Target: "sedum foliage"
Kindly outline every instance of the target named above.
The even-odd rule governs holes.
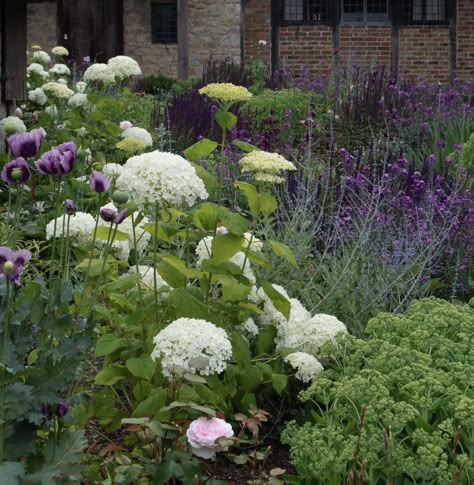
[[[323,484],[344,483],[352,469],[360,470],[363,460],[368,459],[364,483],[381,484],[427,483],[431,484],[474,483],[474,467],[472,458],[474,451],[474,309],[468,305],[453,305],[443,300],[430,298],[414,302],[404,314],[380,314],[369,321],[366,331],[368,339],[364,340],[348,335],[340,337],[336,344],[330,343],[323,348],[323,357],[326,361],[326,369],[300,397],[312,418],[306,423],[290,422],[283,433],[282,440],[291,447],[292,460],[305,483]],[[354,464],[354,454],[358,441],[360,428],[358,463]],[[361,428],[361,407],[366,406]]]

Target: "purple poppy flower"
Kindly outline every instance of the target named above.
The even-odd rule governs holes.
[[[105,207],[100,210],[100,215],[103,220],[107,222],[112,222],[116,224],[120,224],[125,218],[128,212],[128,209],[126,208],[119,212],[113,208],[112,208]]]
[[[31,172],[29,167],[27,163],[24,158],[18,157],[17,159],[6,163],[3,168],[1,174],[1,179],[9,184],[20,183],[26,183],[31,177]]]
[[[18,133],[13,135],[8,138],[8,143],[11,150],[15,157],[25,157],[23,158],[33,157],[38,151],[40,147],[42,139],[47,135],[43,128],[39,128],[26,133]]]
[[[64,210],[67,215],[72,216],[76,214],[76,205],[73,200],[69,199],[67,199],[64,204]]]
[[[61,399],[58,405],[57,409],[57,413],[58,417],[62,418],[68,413],[69,409],[69,407],[68,403],[65,399]]]
[[[43,154],[39,160],[34,162],[37,168],[42,175],[61,176],[71,172],[71,171],[76,160],[76,145],[72,142],[66,142]]]
[[[23,272],[25,264],[28,262],[32,255],[30,251],[26,250],[13,251],[13,250],[7,247],[0,247],[0,278],[4,277],[11,281],[14,281],[17,286],[21,286],[20,277]]]
[[[52,418],[52,414],[50,408],[51,407],[47,404],[43,403],[42,405],[41,403],[41,414],[43,414],[46,418],[50,419]]]
[[[93,170],[91,175],[89,177],[89,181],[91,190],[100,193],[106,192],[110,187],[110,181],[105,174],[97,171]]]

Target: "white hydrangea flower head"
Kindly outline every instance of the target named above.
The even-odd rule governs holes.
[[[51,52],[55,55],[60,57],[64,57],[69,55],[69,52],[65,47],[61,46],[56,46],[51,49]]]
[[[203,182],[197,175],[193,166],[181,156],[166,152],[154,151],[129,158],[124,166],[122,174],[117,178],[116,185],[117,189],[128,192],[131,198],[142,211],[147,206],[163,205],[180,206],[184,203],[189,206],[193,205],[197,199],[207,199],[208,195]]]
[[[23,133],[27,131],[27,129],[23,121],[19,117],[15,116],[9,116],[0,120],[0,132],[11,134],[18,133]]]
[[[32,54],[32,59],[38,63],[43,64],[43,65],[48,64],[51,60],[51,56],[50,58],[49,54],[44,51],[40,50],[36,51]]]
[[[33,102],[41,106],[42,106],[48,102],[48,98],[44,92],[41,88],[35,88],[37,89],[30,90],[28,93],[28,99]]]
[[[71,89],[67,87],[67,85],[57,82],[52,81],[44,84],[41,88],[47,96],[51,96],[60,99],[69,99],[75,93]]]
[[[129,138],[133,138],[137,139],[141,141],[145,144],[145,147],[151,147],[153,144],[153,140],[151,134],[146,130],[142,128],[138,127],[132,127],[120,133],[123,139]]]
[[[78,93],[84,93],[87,87],[87,83],[83,81],[78,81],[75,86]]]
[[[330,340],[334,341],[337,334],[341,333],[347,333],[347,329],[345,325],[335,317],[327,314],[318,314],[305,321],[289,320],[278,327],[278,333],[276,339],[277,348],[296,348],[317,357],[319,350],[324,343]]]
[[[224,226],[222,225],[216,228],[216,234],[219,235],[224,235],[229,233],[228,229]]]
[[[199,268],[201,266],[203,261],[211,258],[212,252],[212,246],[213,236],[206,236],[200,240],[196,247],[195,251],[197,258],[196,264]],[[228,260],[241,268],[242,268],[245,262],[245,267],[243,272],[243,276],[250,280],[253,286],[256,281],[255,276],[251,268],[251,264],[249,260],[245,258],[245,252],[238,252]]]
[[[246,321],[236,327],[236,330],[248,338],[252,339],[256,337],[258,335],[259,331],[259,327],[257,326],[252,318],[248,318]]]
[[[255,252],[259,252],[262,250],[263,244],[261,240],[254,235],[253,235],[249,232],[245,232],[244,235],[245,241],[243,244],[243,248],[246,250],[249,245],[249,244],[251,240],[250,249],[250,250]]]
[[[178,377],[187,372],[205,375],[212,375],[220,373],[225,369],[227,363],[232,357],[232,346],[227,334],[224,329],[218,327],[212,323],[202,319],[180,318],[170,324],[155,336],[154,341],[155,347],[151,355],[153,360],[160,359],[164,375],[168,377]],[[198,359],[203,361],[197,366],[194,361]]]
[[[211,83],[199,89],[199,94],[207,96],[213,100],[223,104],[223,105],[227,107],[232,104],[239,102],[243,102],[247,101],[253,96],[248,89],[243,86],[238,86],[231,83]]]
[[[112,254],[120,260],[127,261],[131,251],[134,247],[133,226],[132,217],[128,215],[118,226],[118,231],[127,235],[128,240],[114,240],[111,247]],[[151,238],[151,234],[144,229],[144,224],[148,223],[148,219],[144,217],[135,227],[135,234],[137,242],[137,252],[141,254],[146,248]],[[97,225],[109,228],[110,227],[110,223],[100,219]],[[109,208],[119,212],[115,205],[111,202],[100,208]],[[104,247],[107,241],[97,238],[97,245],[100,247]],[[136,220],[139,214],[138,211],[134,213],[134,220]]]
[[[254,150],[243,157],[239,162],[242,172],[252,172],[256,181],[276,183],[280,183],[284,180],[280,175],[280,171],[293,171],[297,169],[292,162],[290,162],[280,155],[276,153],[272,153],[258,150]]]
[[[68,85],[68,81],[66,79],[62,78],[58,78],[56,82],[60,84],[66,85],[66,86]]]
[[[88,67],[84,73],[83,80],[87,82],[101,82],[105,84],[110,84],[115,82],[115,78],[113,73],[109,68],[107,64],[100,63],[96,63]]]
[[[68,106],[72,107],[70,108],[86,107],[89,103],[88,104],[87,94],[83,93],[75,93],[69,98],[68,102]]]
[[[102,172],[110,178],[115,178],[119,176],[123,171],[124,169],[122,165],[115,163],[106,163],[102,168]]]
[[[142,265],[138,265],[138,272],[141,278],[141,285],[144,290],[150,292],[154,292],[154,273],[156,273],[157,284],[157,288],[161,300],[164,300],[172,289],[163,279],[156,269],[150,266]],[[137,270],[136,266],[131,266],[128,272],[130,274],[136,274]]]
[[[66,76],[64,75],[70,76],[71,72],[68,66],[64,64],[58,63],[53,65],[53,67],[49,69],[49,72],[55,74],[59,76]]]
[[[27,68],[27,74],[29,75],[34,74],[41,77],[45,79],[49,77],[49,73],[45,70],[43,65],[38,63],[31,63]]]
[[[55,106],[57,105],[50,105],[45,108],[45,112],[49,115],[54,119],[56,119],[58,116],[59,112],[57,107]]]
[[[94,217],[87,213],[79,212],[75,212],[77,213],[69,218],[69,238],[78,243],[82,243],[92,238],[92,232],[95,227],[95,221]],[[64,214],[56,219],[56,237],[60,237],[62,233],[63,223],[65,228],[67,228],[67,222],[68,216]],[[46,225],[46,239],[48,240],[52,239],[54,232],[54,218]]]
[[[277,326],[281,324],[286,321],[285,316],[278,310],[276,308],[270,298],[266,294],[263,288],[258,288],[256,296],[258,298],[254,302],[257,304],[263,302],[263,306],[264,314],[259,316],[259,320],[260,324],[265,326],[268,325],[273,324]],[[272,284],[272,287],[288,300],[290,300],[289,296],[285,289],[281,286],[276,284]]]
[[[296,370],[295,377],[305,383],[312,381],[318,374],[324,370],[322,365],[314,356],[304,352],[295,352],[288,355],[283,360],[288,363],[292,368]]]
[[[135,75],[141,75],[142,73],[141,69],[138,63],[133,59],[127,56],[121,55],[109,59],[108,63],[108,67],[111,72],[115,78],[122,79],[128,78]]]

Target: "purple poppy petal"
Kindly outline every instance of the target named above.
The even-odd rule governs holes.
[[[126,217],[128,212],[128,208],[124,208],[126,209],[121,210],[115,217],[113,222],[116,224],[119,224],[123,222],[123,221]]]
[[[103,173],[93,170],[91,176],[90,174],[89,181],[91,190],[100,193],[106,192],[110,187],[110,180]]]
[[[111,208],[102,208],[100,211],[100,215],[103,220],[107,222],[114,222],[115,218],[117,215],[117,211]]]

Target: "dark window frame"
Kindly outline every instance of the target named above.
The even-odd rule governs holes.
[[[177,44],[178,40],[178,23],[177,4],[177,0],[151,0],[150,5],[151,38],[152,44]],[[161,6],[162,11],[161,15],[164,15],[166,10],[170,7],[174,7],[174,13],[175,21],[173,26],[167,26],[170,28],[166,31],[163,29],[160,33],[160,28],[164,27],[159,21],[159,12]],[[169,19],[164,19],[163,23]],[[169,15],[169,12],[165,14]]]
[[[411,7],[413,10],[413,4],[416,0],[402,0],[401,17],[401,24],[406,26],[415,25],[438,25],[445,26],[449,25],[449,19],[448,2],[451,0],[420,0],[422,5],[422,9],[421,13],[422,17],[421,19],[417,19],[413,18],[416,14],[412,13],[411,18],[407,18],[407,9]],[[430,20],[426,19],[428,5],[437,1],[444,4],[444,10],[442,19]]]
[[[342,24],[368,25],[379,24],[390,24],[389,9],[389,0],[384,0],[385,6],[385,12],[381,13],[377,12],[369,12],[368,3],[372,0],[360,0],[362,3],[362,19],[355,18],[356,13],[346,12],[345,5],[345,0],[341,0],[341,16]],[[393,1],[401,1],[399,0],[390,0]]]
[[[310,2],[318,0],[306,0],[302,0],[303,18],[294,20],[285,18],[285,10],[286,2],[290,2],[295,0],[282,0],[281,5],[281,14],[280,16],[282,25],[327,25],[331,23],[331,17],[330,2],[334,0],[319,0],[323,4],[325,7],[325,18],[319,19],[308,19],[310,9],[309,8]]]

